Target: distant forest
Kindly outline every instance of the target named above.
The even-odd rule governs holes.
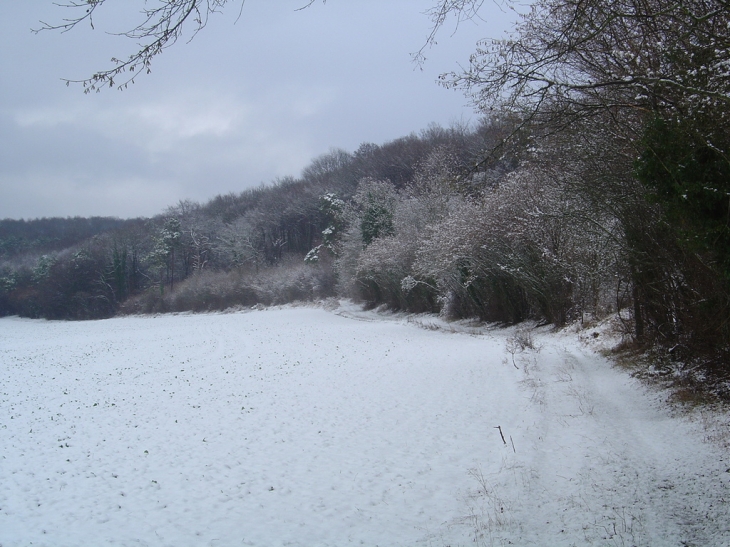
[[[450,318],[476,317],[490,322],[517,323],[528,319],[559,326],[574,321],[593,321],[618,312],[629,344],[652,354],[651,374],[675,373],[730,392],[730,11],[725,0],[627,0],[619,2],[536,0],[508,38],[481,42],[462,71],[441,76],[443,86],[461,90],[485,119],[474,127],[431,128],[381,145],[364,144],[353,153],[335,150],[312,161],[299,178],[287,178],[237,194],[221,195],[204,204],[183,201],[152,219],[51,219],[0,222],[0,313],[55,319],[92,319],[127,313],[218,310],[233,306],[265,305],[338,296],[396,310],[439,313]],[[475,17],[481,1],[439,2],[440,13]]]
[[[708,248],[692,248],[668,228],[663,210],[633,172],[613,172],[609,183],[598,186],[601,176],[590,156],[577,162],[561,142],[536,154],[529,138],[513,139],[514,145],[485,161],[485,151],[494,150],[516,128],[508,122],[491,120],[474,127],[431,128],[381,145],[364,144],[352,154],[338,149],[313,160],[299,178],[286,178],[236,194],[220,195],[203,204],[183,200],[154,218],[122,220],[105,217],[0,221],[0,314],[52,319],[98,319],[120,314],[204,311],[340,297],[395,310],[439,313],[451,319],[473,317],[489,322],[516,323],[529,319],[560,326],[572,321],[592,321],[622,310],[627,335],[638,343],[706,364],[703,370],[725,371],[727,279],[722,264]]]
[[[425,285],[401,290],[402,279],[411,275],[418,241],[430,225],[444,219],[448,210],[494,184],[513,168],[514,161],[504,159],[483,172],[472,171],[478,159],[504,136],[501,124],[484,123],[475,129],[435,127],[382,145],[364,144],[353,154],[338,149],[313,160],[299,178],[286,178],[235,194],[220,195],[203,204],[182,200],[154,218],[122,220],[111,218],[54,218],[0,221],[0,314],[55,319],[91,319],[109,317],[118,313],[216,310],[238,305],[271,304],[341,295],[401,309],[438,310],[437,287],[425,291]],[[364,273],[358,264],[387,239],[403,247],[393,248],[391,261],[404,262],[396,270]]]

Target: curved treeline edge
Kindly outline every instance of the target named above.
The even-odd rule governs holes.
[[[0,314],[53,319],[98,319],[125,313],[219,310],[236,306],[266,305],[339,296],[395,310],[439,313],[450,318],[477,317],[485,321],[516,323],[529,319],[561,326],[575,320],[593,320],[621,311],[628,338],[677,358],[701,360],[704,372],[724,377],[728,369],[729,276],[724,256],[698,237],[688,244],[687,231],[702,235],[702,226],[672,225],[673,208],[657,194],[661,179],[653,154],[627,161],[625,151],[611,135],[581,130],[580,123],[556,136],[543,139],[506,119],[491,119],[472,127],[432,128],[382,145],[364,144],[353,154],[337,149],[312,161],[299,178],[287,178],[236,194],[217,196],[205,204],[183,201],[150,219],[51,219],[0,222]],[[646,139],[663,139],[670,128],[659,126],[647,131]]]

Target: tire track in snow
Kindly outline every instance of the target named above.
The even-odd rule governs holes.
[[[724,545],[730,538],[726,524],[728,517],[728,481],[721,455],[710,446],[701,444],[696,425],[674,418],[623,371],[613,369],[605,359],[584,352],[576,346],[560,347],[547,336],[539,353],[525,353],[518,360],[521,369],[522,405],[514,410],[524,416],[525,428],[514,432],[518,451],[506,447],[498,466],[494,460],[478,470],[483,482],[470,502],[478,535],[485,545],[507,542],[523,545],[544,545],[547,537],[551,545]]]

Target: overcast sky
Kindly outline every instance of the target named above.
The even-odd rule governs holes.
[[[413,66],[410,55],[424,44],[432,23],[424,13],[431,0],[330,0],[296,12],[306,0],[246,0],[240,19],[236,22],[240,4],[233,3],[189,43],[179,42],[154,62],[152,74],[140,77],[127,91],[108,90],[85,96],[79,86],[66,87],[61,78],[82,79],[109,65],[111,56],[127,57],[134,44],[104,32],[126,30],[137,14],[138,1],[117,2],[99,16],[95,31],[86,26],[64,34],[55,32],[31,33],[41,20],[55,24],[71,14],[50,0],[0,0],[0,218],[34,218],[46,216],[151,216],[184,198],[204,202],[220,193],[236,192],[289,175],[298,176],[311,159],[335,147],[353,151],[363,142],[381,143],[424,129],[430,124],[470,123],[478,118],[460,92],[446,90],[435,84],[439,74],[465,65],[479,38],[501,36],[514,16],[487,2],[479,24],[462,24],[454,35],[455,22],[446,23],[421,70]]]

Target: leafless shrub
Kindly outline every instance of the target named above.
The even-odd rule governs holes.
[[[325,298],[332,295],[334,291],[334,280],[331,268],[322,264],[311,265],[303,264],[301,260],[292,260],[279,266],[258,270],[237,270],[225,272],[204,271],[179,283],[173,291],[161,292],[158,286],[125,303],[123,313],[152,313],[194,311],[216,311],[238,306],[250,307],[256,304],[271,305]]]

